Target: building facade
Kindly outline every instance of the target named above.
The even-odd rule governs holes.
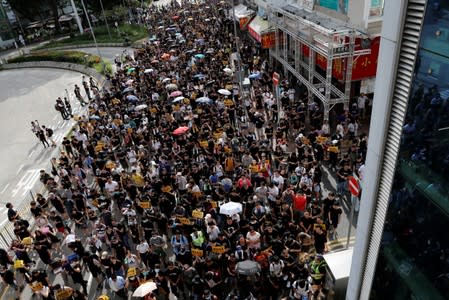
[[[380,27],[383,10],[383,1],[378,0],[254,0],[244,3],[258,11],[257,15],[249,24],[249,34],[255,39],[261,43],[262,47],[269,49],[270,58],[278,67],[287,78],[294,79],[305,87],[310,101],[314,100],[321,103],[324,119],[328,120],[330,110],[337,105],[341,105],[340,109],[348,109],[350,100],[361,92],[372,93],[374,86],[380,37]]]
[[[449,226],[449,154],[447,150],[449,143],[449,45],[449,1],[431,0],[386,0],[378,68],[377,76],[366,167],[356,239],[347,294],[347,299],[449,299],[449,236],[446,231]]]

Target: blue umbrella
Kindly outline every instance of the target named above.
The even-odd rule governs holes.
[[[125,89],[121,92],[124,94],[130,92],[134,92],[134,89],[133,89],[129,87]]]
[[[203,54],[197,54],[195,55],[194,56],[194,57],[200,59],[202,59],[206,56]]]
[[[198,103],[211,104],[212,103],[212,99],[209,98],[204,96],[205,97],[201,97],[195,100],[196,103]]]
[[[102,118],[96,115],[93,115],[89,117],[91,118],[89,119],[94,120],[99,120]]]
[[[257,79],[257,80],[261,78],[261,74],[258,72],[254,73],[253,73],[248,76],[249,79]]]
[[[202,74],[197,74],[193,76],[193,78],[202,79],[206,78],[206,75]]]
[[[137,102],[139,99],[134,95],[129,95],[125,98],[129,101],[132,102]]]

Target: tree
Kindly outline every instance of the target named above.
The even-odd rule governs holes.
[[[50,10],[55,23],[55,27],[57,31],[60,31],[60,28],[58,20],[59,16],[59,9],[58,11],[59,0],[35,0],[31,1],[27,0],[9,0],[9,3],[12,9],[17,12],[22,16],[31,21],[35,21],[42,20],[42,15],[45,15],[46,10]]]

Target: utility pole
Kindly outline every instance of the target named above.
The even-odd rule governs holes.
[[[76,6],[74,0],[71,0],[71,3],[75,18],[76,21],[80,32],[82,34],[84,32],[83,28],[82,23],[78,14]]]
[[[101,7],[104,20],[105,20],[106,26],[108,33],[109,38],[112,39],[109,27],[105,13],[103,5],[102,0],[100,0],[100,3]]]

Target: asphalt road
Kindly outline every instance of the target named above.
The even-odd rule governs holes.
[[[81,74],[73,72],[51,69],[17,69],[19,70],[4,71],[0,72],[0,122],[0,162],[2,169],[0,176],[0,216],[2,217],[1,226],[5,212],[4,204],[10,202],[14,203],[15,207],[19,207],[28,196],[30,191],[39,180],[39,170],[48,168],[50,158],[56,154],[56,148],[49,148],[45,149],[32,132],[30,124],[31,120],[38,120],[41,125],[46,125],[54,130],[54,139],[59,144],[75,122],[71,121],[63,121],[60,115],[54,108],[55,99],[59,96],[64,97],[66,88],[71,94],[75,83],[81,85]],[[78,111],[79,106],[77,101],[72,98],[71,101],[74,112]]]

